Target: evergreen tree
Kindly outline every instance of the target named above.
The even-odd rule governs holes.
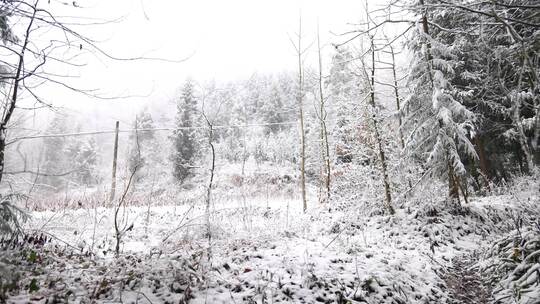
[[[39,169],[48,175],[43,177],[43,182],[60,190],[65,185],[67,181],[71,181],[77,184],[86,186],[98,184],[99,178],[96,173],[99,159],[97,143],[93,137],[63,136],[44,138],[44,145],[45,149],[43,166]],[[47,134],[63,134],[70,133],[68,127],[68,117],[63,114],[56,114],[47,129]],[[80,125],[75,130],[80,133]]]
[[[461,182],[465,177],[467,172],[463,161],[463,154],[476,159],[476,152],[470,140],[470,135],[474,130],[475,115],[455,98],[461,93],[447,80],[453,77],[457,60],[454,49],[438,39],[437,31],[429,32],[429,21],[439,15],[426,9],[420,12],[423,22],[417,27],[409,44],[413,54],[409,79],[410,94],[404,105],[405,115],[405,125],[409,127],[409,139],[407,143],[407,152],[419,160],[424,160],[431,176],[442,177],[448,181],[450,197],[458,198],[459,191],[463,186]]]
[[[71,137],[66,144],[65,158],[76,167],[72,177],[78,184],[88,186],[97,184],[100,179],[97,175],[97,168],[99,159],[97,150],[98,150],[95,138],[91,137]]]
[[[261,106],[260,113],[261,118],[264,124],[270,124],[265,127],[265,133],[268,134],[272,133],[275,134],[281,131],[284,126],[279,124],[284,122],[284,103],[279,89],[275,83],[271,87],[267,97],[265,101]]]
[[[44,143],[44,162],[40,169],[41,171],[46,173],[47,175],[43,177],[43,182],[46,184],[59,189],[65,182],[65,176],[58,176],[70,170],[73,170],[73,164],[66,159],[67,137],[58,136],[56,137],[52,137],[44,138],[43,145]],[[59,135],[68,133],[67,120],[66,114],[56,113],[49,125],[46,132],[48,134],[57,134]]]
[[[429,30],[422,43],[425,55],[430,55],[432,70],[442,70],[447,86],[442,89],[456,101],[453,105],[463,106],[469,113],[474,113],[474,119],[461,120],[457,117],[457,123],[464,127],[466,136],[474,145],[479,161],[475,161],[474,157],[468,157],[466,149],[458,149],[462,163],[475,180],[474,185],[478,188],[492,180],[508,180],[515,173],[530,171],[533,161],[540,162],[539,138],[540,130],[540,100],[538,82],[539,75],[538,30],[530,24],[540,24],[540,17],[534,9],[534,0],[516,0],[503,6],[488,2],[480,2],[465,10],[466,1],[456,0],[451,6],[436,0],[430,0],[428,9],[417,13],[424,15],[431,25],[424,27]],[[459,111],[458,106],[451,109]]]
[[[331,108],[329,115],[333,116],[336,122],[330,129],[331,132],[337,163],[348,163],[352,162],[354,154],[354,142],[358,140],[355,136],[358,130],[358,122],[359,116],[358,105],[360,104],[363,85],[354,70],[353,63],[354,57],[352,52],[345,47],[340,47],[332,57],[329,74],[329,78],[327,82],[329,99],[328,103]]]
[[[0,41],[6,45],[10,43],[14,43],[17,42],[17,37],[13,34],[10,23],[9,25],[10,10],[8,7],[0,6]],[[10,71],[9,65],[3,62],[0,65],[0,86],[4,86],[9,82],[11,77],[13,76]]]
[[[247,156],[246,138],[248,130],[248,128],[238,127],[231,128],[224,129],[224,136],[223,141],[224,147],[224,151],[220,151],[221,154],[231,162],[243,161]],[[246,114],[245,104],[239,94],[237,93],[230,103],[230,111],[227,124],[234,126],[241,126],[248,123],[248,118]]]
[[[486,179],[493,180],[509,179],[514,173],[531,171],[533,164],[533,154],[537,153],[536,162],[540,163],[537,135],[540,129],[538,110],[540,104],[538,82],[540,70],[537,63],[539,59],[538,46],[540,41],[537,29],[529,25],[521,24],[519,20],[525,20],[529,23],[540,24],[540,17],[533,7],[535,2],[530,0],[518,0],[508,4],[507,8],[488,2],[476,4],[475,11],[488,12],[488,16],[464,10],[458,7],[450,9],[437,8],[438,22],[444,28],[452,27],[455,31],[439,30],[438,38],[446,44],[452,45],[458,57],[455,76],[449,81],[463,93],[457,96],[466,107],[477,114],[476,131],[473,140],[480,159],[479,168]],[[472,22],[483,25],[478,27],[471,27]],[[517,21],[502,21],[504,17]]]
[[[173,164],[173,177],[182,184],[189,175],[198,150],[198,146],[194,129],[187,129],[197,126],[195,122],[197,102],[194,93],[194,82],[191,80],[187,80],[182,90],[181,95],[177,102],[177,112],[175,122],[177,129],[173,133],[173,152],[171,157]]]

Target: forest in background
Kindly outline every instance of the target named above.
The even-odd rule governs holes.
[[[404,11],[390,6],[381,14],[371,14],[365,28],[354,31],[355,39],[339,45],[327,43],[321,47],[331,48],[332,58],[320,58],[320,67],[300,66],[302,78],[299,83],[298,73],[256,74],[249,79],[227,83],[184,81],[173,100],[143,107],[132,121],[122,121],[122,129],[131,130],[121,135],[120,169],[126,177],[137,167],[139,171],[137,180],[165,184],[173,181],[182,186],[188,177],[205,174],[204,164],[208,162],[207,125],[201,114],[205,110],[216,128],[212,139],[217,147],[218,164],[256,162],[278,164],[295,172],[304,158],[309,183],[322,189],[334,175],[337,182],[357,177],[356,183],[381,180],[392,185],[390,192],[401,193],[421,178],[434,177],[448,184],[453,197],[466,196],[470,193],[485,193],[494,185],[511,181],[513,176],[531,173],[539,164],[538,73],[538,43],[535,5],[495,5],[501,12],[481,14],[493,4],[482,4],[474,10],[438,1],[424,10],[412,7],[406,16],[422,17],[416,23],[391,17]],[[39,138],[40,133],[60,135],[81,133],[81,121],[89,125],[90,119],[58,110],[48,125],[29,143],[20,140],[32,126],[32,114],[21,113],[16,126],[11,131],[15,140],[8,147],[11,156],[6,163],[7,172],[29,171],[20,189],[28,188],[38,168],[41,173],[35,180],[38,188],[61,192],[67,188],[105,188],[109,182],[113,135],[89,135]],[[384,25],[393,22],[412,23],[402,37],[390,38],[385,34]],[[301,51],[300,59],[310,50],[312,56],[320,55],[321,44],[319,40],[319,54],[314,44]],[[299,110],[304,112],[303,132],[299,131]],[[301,151],[302,140],[306,146],[303,158]],[[402,63],[405,59],[410,62],[408,67]],[[516,15],[500,17],[502,13]],[[516,24],[504,22],[508,18]]]

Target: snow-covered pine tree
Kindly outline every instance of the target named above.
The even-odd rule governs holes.
[[[534,160],[540,164],[540,152],[539,148],[540,118],[538,114],[540,107],[540,94],[537,81],[540,77],[538,48],[539,32],[532,24],[540,24],[540,17],[534,8],[535,0],[516,0],[503,6],[488,2],[475,3],[468,8],[464,7],[465,1],[455,0],[452,5],[433,0],[430,3],[430,33],[436,40],[450,49],[455,59],[452,62],[453,73],[446,75],[448,81],[454,89],[454,98],[469,110],[475,113],[475,131],[472,139],[479,158],[478,164],[465,158],[465,164],[469,172],[475,179],[477,188],[495,181],[509,180],[513,175],[529,171]]]
[[[44,151],[44,158],[43,163],[40,167],[40,171],[45,174],[42,178],[42,182],[45,184],[58,189],[65,185],[66,181],[66,176],[61,176],[63,174],[75,169],[72,162],[66,158],[67,138],[60,136],[55,137],[48,137],[43,139]],[[46,130],[46,134],[52,134],[59,135],[68,133],[68,119],[65,113],[55,113],[55,114]]]
[[[54,134],[60,136],[44,138],[44,161],[39,170],[45,175],[41,177],[44,184],[60,189],[70,182],[79,186],[84,186],[95,185],[101,180],[97,173],[97,168],[99,159],[97,144],[94,137],[72,136],[61,136],[62,134],[75,133],[80,132],[82,126],[78,125],[77,127],[70,131],[68,125],[74,125],[71,121],[70,117],[63,113],[57,113],[51,121],[47,130],[47,134]]]
[[[329,88],[328,96],[331,107],[328,111],[330,116],[337,122],[330,125],[329,130],[331,134],[330,138],[334,141],[330,143],[333,147],[331,155],[335,153],[337,163],[350,163],[353,159],[353,142],[355,141],[356,123],[354,118],[360,98],[360,82],[357,78],[353,67],[354,57],[351,51],[342,45],[335,53],[332,58],[327,85]]]
[[[478,157],[470,139],[471,134],[474,130],[475,115],[458,101],[455,97],[459,92],[447,81],[453,76],[456,59],[453,48],[441,42],[438,38],[438,31],[430,31],[429,22],[445,12],[433,12],[420,0],[419,10],[414,11],[420,20],[409,43],[409,47],[413,54],[409,78],[410,94],[406,100],[403,109],[408,135],[406,149],[409,155],[422,162],[427,169],[430,176],[446,179],[449,186],[449,196],[458,199],[460,190],[466,199],[463,182],[466,178],[467,172],[462,160],[464,155],[474,159]]]
[[[530,173],[534,166],[540,164],[539,133],[540,135],[540,91],[539,82],[540,74],[538,45],[540,41],[540,31],[538,27],[540,20],[534,0],[516,0],[504,6],[489,2],[476,4],[475,10],[489,13],[485,15],[457,10],[454,15],[466,15],[483,25],[476,32],[478,38],[471,41],[473,46],[467,56],[475,55],[480,60],[477,71],[481,71],[480,85],[473,95],[478,102],[477,108],[484,116],[482,131],[488,157],[495,166],[489,173],[495,174],[497,179],[508,178],[507,173]],[[465,40],[468,36],[461,35]]]
[[[277,84],[273,83],[270,88],[269,92],[261,106],[260,113],[261,119],[264,124],[272,124],[265,127],[265,133],[268,134],[272,133],[275,134],[282,130],[283,126],[278,124],[285,122],[284,111],[284,102]]]
[[[177,101],[177,112],[175,120],[175,125],[178,129],[174,131],[172,136],[173,144],[173,151],[171,158],[173,165],[173,176],[178,182],[183,183],[190,173],[199,148],[197,143],[195,129],[188,129],[196,126],[196,114],[197,101],[195,95],[195,83],[189,79],[184,84],[180,97]]]
[[[71,176],[74,181],[81,186],[89,186],[97,184],[100,180],[100,178],[97,174],[97,169],[99,158],[97,144],[94,137],[71,137],[66,140],[65,156],[70,163],[74,164],[73,173]]]
[[[235,162],[242,160],[247,157],[246,144],[246,136],[247,128],[238,127],[223,129],[224,135],[222,142],[223,150],[218,153],[224,156],[228,161]],[[227,124],[235,126],[241,126],[247,124],[248,117],[245,113],[245,106],[242,99],[236,94],[230,101],[230,111]]]
[[[14,194],[10,194],[6,195],[0,194],[0,238],[6,237],[10,238],[16,235],[22,231],[22,223],[28,219],[28,214],[16,205],[16,201],[20,199],[20,196]]]

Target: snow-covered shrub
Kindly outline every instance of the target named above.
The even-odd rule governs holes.
[[[10,239],[21,232],[21,225],[29,216],[21,209],[17,207],[14,203],[21,196],[13,194],[7,195],[0,195],[0,238],[4,238]],[[0,302],[4,303],[6,299],[5,292],[12,287],[8,283],[11,278],[11,271],[5,261],[0,260]]]
[[[525,174],[513,176],[510,182],[506,182],[504,181],[495,186],[492,187],[492,194],[524,194],[529,197],[526,199],[530,202],[531,196],[540,196],[540,186],[537,181],[540,180],[540,168],[534,168],[531,172],[531,174]]]
[[[21,226],[22,222],[26,220],[28,216],[23,210],[17,207],[14,203],[21,196],[13,194],[9,194],[4,196],[0,195],[0,236],[5,236],[10,237],[17,234],[21,231]]]
[[[382,212],[380,201],[380,195],[382,191],[380,188],[379,176],[376,168],[372,165],[363,165],[353,161],[352,163],[335,165],[333,168],[332,184],[333,182],[332,196],[332,200],[336,202],[333,206],[338,209],[345,210],[352,206],[362,206],[361,210],[368,214],[374,212],[378,213]]]
[[[497,303],[538,303],[537,300],[540,299],[540,221],[533,225],[525,228],[518,228],[496,242],[488,253],[488,258],[483,264],[483,271],[488,275],[490,282],[494,287],[493,294]]]

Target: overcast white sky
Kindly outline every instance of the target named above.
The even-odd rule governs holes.
[[[113,27],[109,45],[115,51],[127,54],[155,50],[151,55],[169,58],[182,58],[194,51],[195,55],[185,64],[174,66],[155,65],[149,78],[161,78],[160,73],[189,74],[197,78],[231,79],[237,77],[244,77],[255,71],[277,71],[295,66],[294,52],[287,35],[297,31],[299,14],[301,10],[307,40],[313,40],[315,35],[315,27],[318,17],[324,41],[329,38],[328,32],[332,29],[337,32],[345,28],[347,22],[356,22],[363,13],[360,0],[322,1],[276,0],[269,1],[249,0],[200,0],[196,1],[130,0],[116,0],[114,1],[99,1],[94,11],[108,11],[110,16],[127,15],[126,20]]]
[[[77,8],[54,1],[46,5],[53,5],[54,10],[62,14],[112,20],[122,16],[122,21],[112,24],[82,27],[81,32],[101,41],[99,45],[110,54],[119,57],[145,56],[172,59],[180,59],[193,55],[187,61],[180,63],[170,63],[155,61],[134,61],[124,62],[90,59],[87,66],[77,71],[80,76],[80,82],[88,87],[97,87],[111,95],[150,95],[146,97],[115,101],[92,101],[82,96],[75,96],[66,92],[55,91],[55,102],[79,111],[108,109],[111,103],[118,104],[125,114],[137,108],[144,102],[157,102],[171,99],[186,77],[190,76],[198,80],[214,79],[222,81],[246,78],[255,72],[276,72],[296,69],[295,53],[288,35],[294,36],[298,29],[298,19],[301,11],[305,44],[315,41],[317,19],[319,20],[322,43],[343,41],[329,32],[340,33],[353,28],[347,23],[357,23],[365,14],[362,2],[357,0],[316,1],[286,0],[199,0],[195,1],[165,0],[81,0],[77,2],[82,8]],[[316,51],[314,47],[307,57],[316,60]],[[369,0],[370,9],[383,1]],[[113,105],[114,111],[118,113],[118,107]]]

